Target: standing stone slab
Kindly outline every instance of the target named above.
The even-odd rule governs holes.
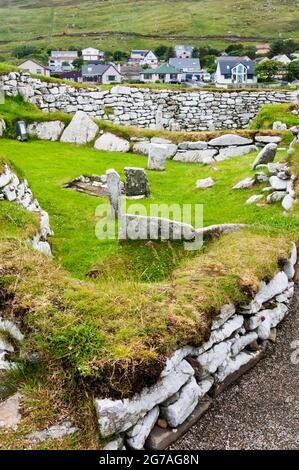
[[[97,150],[105,151],[118,152],[128,152],[130,148],[130,143],[126,140],[115,135],[111,133],[107,132],[108,133],[105,133],[96,140],[94,147]]]
[[[143,168],[129,167],[124,167],[124,171],[126,179],[125,182],[125,192],[127,197],[143,196],[148,197],[150,194],[150,189],[148,180],[146,172]]]
[[[0,119],[0,137],[2,137],[6,129],[6,124],[4,120],[2,119]]]
[[[71,122],[66,128],[63,133],[60,140],[62,142],[78,144],[85,144],[91,142],[96,136],[99,130],[97,125],[85,112],[81,111],[77,111],[73,118]]]
[[[120,210],[121,184],[119,175],[114,169],[110,169],[106,171],[107,181],[107,190],[110,203],[111,207],[111,213],[112,217],[116,217],[120,214]]]
[[[263,164],[267,164],[273,162],[275,158],[277,150],[277,144],[273,143],[270,143],[265,146],[257,156],[252,166],[252,170],[253,170],[259,165]]]
[[[166,159],[168,155],[168,149],[166,144],[154,144],[152,142],[149,148],[149,152],[147,165],[148,169],[152,170],[163,171],[165,170],[165,165]]]

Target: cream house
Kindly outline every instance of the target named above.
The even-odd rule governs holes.
[[[50,76],[50,70],[45,66],[33,59],[27,59],[17,66],[22,70],[27,71],[33,74],[46,76]]]

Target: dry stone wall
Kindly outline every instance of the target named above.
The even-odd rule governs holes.
[[[208,409],[214,398],[241,375],[255,365],[263,357],[268,341],[276,335],[276,328],[289,312],[288,307],[294,292],[294,268],[297,261],[297,248],[293,242],[290,257],[281,270],[268,282],[262,281],[258,292],[249,304],[237,307],[230,304],[224,305],[212,322],[210,337],[201,347],[186,346],[176,351],[168,360],[158,382],[130,399],[117,400],[107,399],[94,399],[101,435],[105,437],[114,436],[114,440],[107,445],[107,449],[120,449],[124,447],[136,449],[148,448],[162,449],[171,444],[184,432]]]
[[[75,88],[70,85],[43,81],[32,77],[27,73],[12,73],[0,76],[0,87],[8,96],[20,93],[27,99],[38,106],[44,111],[62,111],[68,113],[74,113],[79,110],[85,111],[90,116],[101,119],[105,119],[118,124],[131,125],[147,128],[196,131],[197,130],[233,129],[246,127],[262,106],[271,103],[299,102],[299,92],[282,90],[274,91],[236,91],[232,92],[218,91],[186,91],[158,90],[118,85],[109,90],[103,90],[95,88]]]

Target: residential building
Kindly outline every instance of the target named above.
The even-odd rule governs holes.
[[[104,56],[105,56],[104,52],[99,50],[95,48],[90,47],[82,50],[82,59],[85,61],[97,61],[104,60]]]
[[[139,81],[140,79],[140,72],[142,71],[142,67],[138,64],[136,65],[121,65],[120,70],[123,80],[128,82],[135,83]]]
[[[176,58],[182,58],[180,59],[187,58],[191,58],[194,47],[195,46],[189,45],[177,45],[176,44],[175,49]]]
[[[287,55],[283,54],[275,56],[271,59],[274,60],[283,64],[284,65],[288,65],[291,61],[291,60]]]
[[[49,67],[51,71],[69,71],[73,69],[73,61],[78,58],[78,52],[76,51],[51,51],[51,55],[49,59]]]
[[[268,44],[257,44],[256,47],[256,55],[260,56],[269,54],[270,50],[270,45]]]
[[[91,63],[83,65],[82,70],[82,79],[83,83],[98,84],[106,84],[121,83],[122,77],[120,71],[112,64],[93,64]]]
[[[61,79],[79,83],[82,83],[82,72],[73,70],[73,71],[68,72],[64,72],[57,74],[57,77]]]
[[[247,57],[228,57],[219,57],[217,60],[217,67],[215,75],[215,81],[216,85],[223,87],[232,85],[236,86],[240,85],[245,86],[252,85],[257,83],[257,78],[254,74],[254,70],[257,63]]]
[[[169,64],[174,67],[180,70],[185,74],[185,79],[188,80],[200,80],[201,78],[201,72],[200,60],[197,58],[180,59],[178,58],[170,58],[169,60]]]
[[[162,83],[168,83],[175,82],[173,83],[181,82],[184,74],[178,69],[168,64],[164,64],[159,67],[152,69],[145,69],[140,72],[140,80],[143,82],[155,82],[159,81]]]
[[[37,61],[33,59],[26,59],[21,63],[17,66],[22,70],[27,71],[33,74],[41,75],[46,76],[50,76],[50,69]]]
[[[130,55],[129,64],[135,65],[138,64],[141,66],[145,66],[146,65],[150,66],[154,68],[154,67],[158,66],[158,59],[154,53],[150,50],[132,50]]]

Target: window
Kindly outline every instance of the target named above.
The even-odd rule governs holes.
[[[149,74],[147,75],[146,76],[147,79],[152,79],[153,75],[152,77],[152,74]]]
[[[233,68],[232,71],[232,78],[233,82],[240,83],[246,82],[247,80],[247,69],[243,64],[239,64]]]
[[[38,68],[36,70],[36,74],[42,74],[42,69]]]
[[[115,81],[116,80],[116,76],[114,74],[113,76],[111,75],[108,76],[108,81]]]

